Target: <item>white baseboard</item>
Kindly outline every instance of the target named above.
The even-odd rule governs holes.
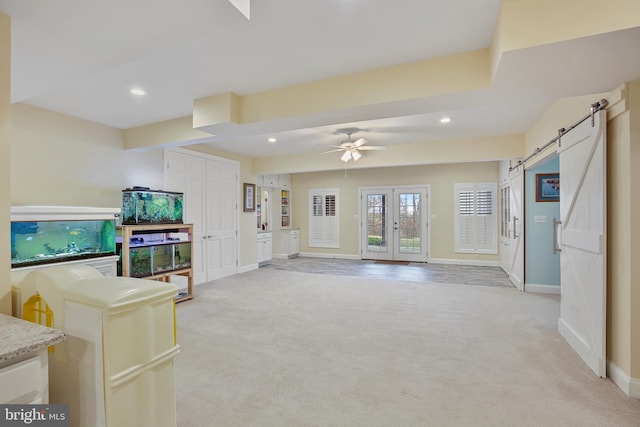
[[[438,264],[462,265],[475,266],[500,267],[499,261],[472,260],[462,259],[446,259],[432,258],[428,261],[429,263]]]
[[[239,267],[238,270],[238,274],[247,272],[255,270],[259,268],[259,267],[258,263],[254,263],[248,265]]]
[[[344,254],[322,253],[316,253],[300,252],[298,256],[305,257],[325,258],[332,259],[340,259],[357,260],[361,259],[360,255],[356,254]]]
[[[609,360],[607,360],[607,375],[626,395],[632,398],[640,399],[640,379],[636,379],[632,378],[624,371]]]
[[[524,288],[524,292],[534,293],[551,294],[555,294],[559,295],[561,292],[561,287],[557,285],[553,285],[535,284],[525,283]]]

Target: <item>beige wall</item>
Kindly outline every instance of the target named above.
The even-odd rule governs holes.
[[[458,254],[454,252],[454,183],[481,182],[498,182],[498,162],[479,162],[438,165],[347,170],[347,177],[344,170],[328,172],[302,173],[292,175],[292,226],[301,228],[300,247],[302,252],[355,256],[359,258],[359,187],[412,185],[429,184],[431,189],[431,258],[476,260],[498,262],[498,255],[480,255]],[[308,190],[321,188],[339,188],[340,230],[340,249],[308,248]]]
[[[0,313],[11,314],[10,293],[10,244],[10,219],[9,215],[10,199],[10,146],[9,127],[11,106],[10,101],[10,70],[11,66],[10,47],[10,18],[0,12],[0,225],[0,242],[4,242],[0,247]]]
[[[143,152],[130,152],[123,150],[122,132],[117,129],[22,104],[14,104],[12,108],[11,131],[11,205],[66,205],[108,207],[121,207],[121,189],[137,185],[162,188],[163,154],[162,150]]]

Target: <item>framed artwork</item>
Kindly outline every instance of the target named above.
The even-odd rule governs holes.
[[[255,212],[255,192],[256,184],[244,183],[243,186],[243,212]]]
[[[560,193],[560,182],[559,173],[543,173],[541,174],[536,174],[536,202],[558,202]]]

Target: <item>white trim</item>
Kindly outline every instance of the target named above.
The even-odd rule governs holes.
[[[555,294],[560,295],[561,291],[561,286],[557,285],[534,284],[526,283],[525,282],[524,289],[525,292],[533,293],[550,294]]]
[[[497,267],[501,267],[499,260],[492,261],[488,260],[479,260],[457,259],[449,259],[431,258],[428,262],[435,264],[442,264],[461,265],[478,266]]]
[[[300,252],[298,256],[303,257],[324,258],[335,259],[359,260],[361,259],[359,254],[340,254],[324,253],[320,253]]]
[[[238,267],[238,274],[243,273],[244,273],[255,270],[259,268],[259,264],[258,263],[255,263],[244,266],[242,266]]]
[[[626,372],[609,360],[607,360],[607,375],[627,396],[636,399],[640,399],[640,379],[631,378]]]

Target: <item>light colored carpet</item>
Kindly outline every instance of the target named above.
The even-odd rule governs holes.
[[[261,269],[195,287],[195,299],[177,305],[179,353],[175,361],[178,426],[634,426],[640,425],[640,401],[627,398],[610,380],[597,379],[557,333],[559,297],[523,293],[511,288],[423,283]]]

